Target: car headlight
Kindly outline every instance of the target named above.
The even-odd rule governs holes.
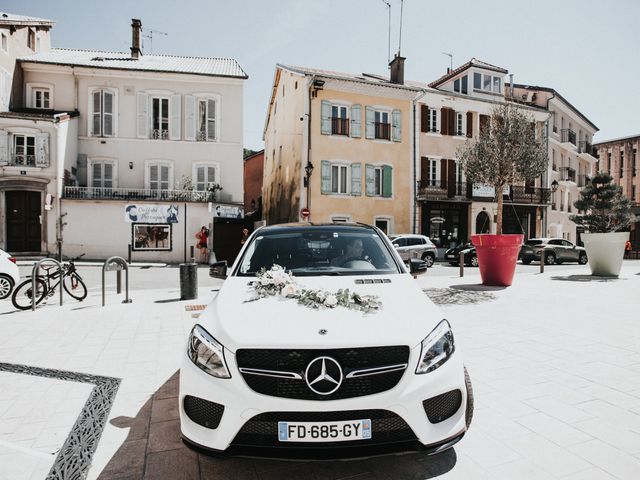
[[[416,369],[416,374],[424,374],[435,370],[444,364],[451,356],[455,350],[455,346],[453,334],[449,322],[445,319],[440,322],[422,342],[421,347],[420,361]]]
[[[187,353],[192,362],[201,369],[212,376],[219,378],[231,378],[231,377],[224,358],[224,347],[218,342],[201,326],[196,324],[192,330],[188,342]]]

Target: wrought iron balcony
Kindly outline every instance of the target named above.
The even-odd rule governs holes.
[[[333,117],[331,118],[332,132],[333,135],[340,135],[349,136],[349,119],[345,118]]]
[[[215,201],[215,196],[213,192],[206,191],[184,190],[164,190],[142,189],[120,188],[88,187],[65,186],[64,191],[64,198],[73,199],[116,200],[152,200],[190,202],[206,202]]]
[[[561,142],[564,143],[570,143],[574,145],[575,147],[576,143],[576,134],[573,130],[569,129],[562,129],[561,132]]]
[[[455,197],[470,198],[470,186],[465,182],[455,182],[451,183],[433,180],[422,180],[418,182],[418,187],[417,191],[418,197],[427,200],[450,199]]]
[[[577,183],[576,182],[576,170],[570,167],[561,167],[560,170],[560,181]]]
[[[390,140],[391,125],[388,123],[380,123],[376,122],[375,125],[375,138],[377,139],[381,139]]]
[[[578,145],[578,153],[586,153],[593,156],[594,155],[593,148],[592,144],[586,141],[580,141]]]
[[[152,139],[156,139],[167,140],[169,139],[169,131],[164,129],[152,129],[151,136]]]
[[[550,203],[551,196],[551,192],[549,188],[545,188],[519,185],[512,185],[509,190],[508,199],[514,203],[537,204],[546,204]]]

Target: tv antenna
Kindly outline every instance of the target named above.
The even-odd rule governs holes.
[[[442,52],[440,52],[444,55],[449,57],[450,59],[450,71],[453,71],[453,55],[452,53]]]
[[[391,32],[391,3],[385,0],[381,0],[386,6],[388,10],[388,58],[387,63],[391,62],[390,61],[390,54]]]
[[[400,8],[400,16],[399,35],[399,39],[398,56],[400,56],[401,48],[402,29],[403,11],[403,6],[404,0],[401,0]]]
[[[156,34],[162,35],[164,36],[168,36],[168,33],[156,30],[150,29],[145,31],[149,33],[144,33],[143,32],[142,37],[150,39],[149,40],[150,48],[149,48],[151,55],[153,52],[153,35]],[[142,47],[144,51],[144,39],[142,43]]]

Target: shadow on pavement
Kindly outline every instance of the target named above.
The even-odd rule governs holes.
[[[618,277],[608,277],[589,275],[570,275],[568,276],[552,276],[551,279],[561,281],[586,282],[608,282],[620,280],[625,280]]]
[[[173,299],[169,299],[157,300],[153,302],[155,303],[170,303],[182,301],[182,299],[180,298],[175,298]]]
[[[457,458],[454,448],[430,457],[424,452],[415,452],[339,461],[294,461],[227,456],[223,455],[208,456],[190,449],[181,440],[179,424],[178,401],[178,371],[141,407],[135,418],[118,416],[109,422],[119,428],[129,428],[129,433],[125,441],[100,474],[98,480],[176,479],[193,480],[213,479],[218,480],[301,479],[335,480],[345,478],[356,478],[360,480],[384,479],[389,480],[428,479],[442,475],[454,468]]]

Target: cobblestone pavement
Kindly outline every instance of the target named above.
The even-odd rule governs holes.
[[[512,288],[487,289],[479,285],[478,273],[467,270],[461,279],[455,269],[424,274],[417,281],[441,306],[444,316],[451,321],[474,385],[476,410],[471,430],[453,450],[431,457],[416,453],[343,461],[301,462],[204,456],[187,448],[180,442],[177,415],[177,371],[186,336],[195,320],[184,305],[205,303],[215,294],[211,278],[200,290],[200,299],[190,302],[169,301],[177,298],[176,272],[154,271],[158,283],[164,279],[168,287],[132,293],[134,304],[124,306],[112,295],[106,308],[98,308],[100,297],[94,290],[83,304],[48,305],[34,312],[17,312],[0,301],[0,362],[58,369],[123,379],[91,464],[89,479],[162,479],[262,479],[290,477],[296,479],[419,479],[427,478],[466,479],[633,479],[640,473],[640,324],[637,320],[640,261],[625,261],[621,278],[604,282],[589,277],[588,267],[554,267],[539,275],[534,269],[520,271]],[[0,479],[44,478],[63,441],[61,432],[70,431],[91,387],[5,373],[0,375]]]

